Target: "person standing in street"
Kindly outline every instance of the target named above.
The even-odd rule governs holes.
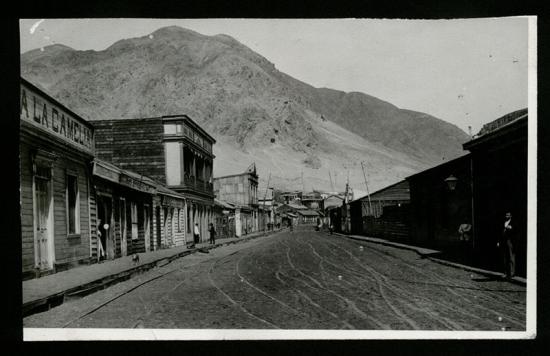
[[[209,226],[209,232],[210,236],[209,243],[213,245],[215,244],[215,241],[216,231],[212,223],[210,223]]]
[[[199,228],[198,223],[195,223],[193,237],[194,235],[194,244],[195,244],[199,243],[200,239],[200,232]]]
[[[515,253],[514,248],[515,238],[517,234],[515,223],[512,218],[511,212],[507,212],[505,215],[503,230],[499,240],[497,243],[497,246],[500,250],[501,257],[504,264],[504,271],[505,277],[509,279],[515,276]]]

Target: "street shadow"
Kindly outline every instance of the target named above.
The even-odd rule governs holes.
[[[447,284],[440,283],[426,282],[420,282],[401,279],[392,279],[394,280],[398,280],[405,283],[421,285],[428,285],[444,287],[450,288],[463,289],[479,291],[495,292],[516,293],[525,293],[525,290],[505,289],[495,289],[479,288],[467,286]],[[481,282],[488,282],[485,279]],[[475,278],[470,280],[475,281]]]
[[[487,282],[498,281],[502,281],[506,279],[504,278],[499,276],[495,276],[493,277],[483,277],[473,278],[470,280],[477,282]]]

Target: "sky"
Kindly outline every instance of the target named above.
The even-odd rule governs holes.
[[[467,133],[470,125],[474,135],[484,124],[512,111],[527,107],[528,85],[528,18],[524,17],[440,20],[352,19],[20,19],[20,37],[21,53],[56,43],[63,44],[78,50],[104,50],[118,40],[147,35],[164,26],[176,25],[207,35],[228,34],[274,63],[277,69],[315,87],[325,87],[349,92],[354,91],[362,92],[391,103],[401,108],[424,112],[456,125]]]

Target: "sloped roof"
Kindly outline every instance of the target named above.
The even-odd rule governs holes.
[[[223,201],[219,200],[215,198],[214,201],[215,205],[217,205],[223,208],[233,210],[235,209],[235,206],[233,204]]]
[[[495,131],[500,129],[520,119],[527,117],[528,113],[528,109],[524,108],[507,114],[495,120],[484,125],[476,136],[479,137]]]
[[[283,205],[287,205],[297,210],[302,210],[309,209],[305,206],[300,204],[291,203],[287,203],[289,204],[285,204]]]
[[[309,210],[303,210],[297,211],[297,214],[299,214],[303,216],[319,216],[319,213],[313,210],[311,210],[307,209]]]

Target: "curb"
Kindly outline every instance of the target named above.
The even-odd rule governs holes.
[[[241,243],[280,232],[283,230],[269,232],[240,238],[211,246],[198,247],[191,249],[182,251],[173,255],[160,258],[155,260],[126,270],[121,272],[99,278],[93,281],[55,293],[49,296],[23,303],[21,312],[23,318],[37,313],[43,312],[60,305],[69,300],[80,298],[129,279],[136,275],[140,274],[156,267],[161,267],[166,265],[177,259],[194,253],[208,251],[212,249],[233,244]]]
[[[503,278],[501,273],[482,269],[436,258],[431,255],[441,254],[442,252],[433,250],[435,251],[432,253],[423,253],[419,251],[424,248],[395,243],[387,241],[372,240],[365,236],[356,236],[339,233],[334,233],[332,234],[356,240],[379,244],[400,249],[410,250],[415,252],[424,258],[427,258],[432,261],[439,264],[461,269],[466,271],[473,272],[483,275],[492,277],[497,279],[501,279],[517,285],[526,286],[527,282],[525,278],[519,277],[513,277],[510,279]]]

